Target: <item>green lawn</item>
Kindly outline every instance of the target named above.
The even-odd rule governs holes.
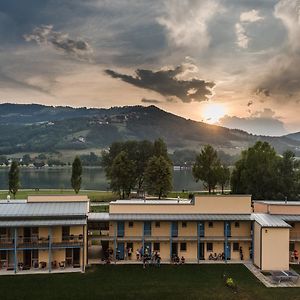
[[[42,189],[36,192],[33,188],[32,190],[22,190],[18,191],[16,195],[16,199],[26,199],[28,195],[41,195],[62,194],[71,195],[76,193],[72,190],[64,189]],[[84,190],[79,192],[81,193],[79,194],[87,194],[91,201],[99,201],[108,202],[114,200],[115,200],[119,197],[117,195],[111,192],[101,191],[94,191],[90,190],[86,191]],[[0,199],[6,199],[7,195],[7,191],[0,191]]]
[[[24,299],[32,300],[39,299],[48,300],[61,299],[65,300],[70,299],[140,299],[173,299],[217,299],[273,299],[300,299],[300,289],[294,288],[265,288],[243,265],[189,265],[181,266],[165,265],[160,268],[148,268],[144,270],[141,265],[105,265],[91,268],[84,274],[66,274],[11,276],[0,276],[0,283],[1,299],[7,300]],[[224,270],[239,284],[237,293],[226,287],[222,278]]]

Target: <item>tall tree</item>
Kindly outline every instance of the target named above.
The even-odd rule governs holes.
[[[288,199],[289,200],[294,200],[298,198],[299,196],[298,195],[300,191],[299,187],[300,181],[300,170],[299,172],[300,163],[297,159],[296,161],[295,155],[292,151],[288,150],[283,153],[282,157],[279,161],[280,184],[280,190],[282,193],[284,198]]]
[[[153,156],[148,162],[145,174],[145,186],[148,193],[156,196],[160,199],[165,196],[166,196],[168,192],[172,189],[172,166],[170,162],[166,158],[162,156]]]
[[[158,138],[160,139],[155,140],[153,146],[153,155],[158,157],[161,156],[165,158],[167,160],[171,162],[171,161],[168,155],[167,145],[166,144],[162,138]]]
[[[206,145],[196,157],[196,160],[192,170],[194,178],[195,178],[198,183],[199,180],[203,181],[204,185],[208,190],[209,194],[214,190],[218,182],[218,170],[220,167],[220,163],[216,150],[210,145]]]
[[[135,174],[136,170],[136,166],[134,162],[129,159],[128,155],[125,151],[121,151],[114,159],[107,175],[110,180],[110,186],[114,192],[118,193],[121,198],[124,199],[129,197],[132,189],[133,189],[136,183],[136,178]]]
[[[217,170],[217,179],[218,183],[221,187],[222,194],[224,194],[224,190],[225,186],[229,183],[230,177],[230,172],[229,168],[223,165],[221,165]]]
[[[19,171],[18,163],[15,161],[13,161],[11,165],[10,170],[8,175],[9,179],[9,192],[12,193],[14,198],[15,198],[17,192],[20,186]]]
[[[268,143],[259,141],[253,146],[242,152],[242,156],[240,160],[236,162],[231,178],[231,189],[233,193],[242,194],[251,194],[254,199],[276,199],[281,196],[277,193],[280,193],[278,165],[280,160],[275,151]]]
[[[76,156],[72,164],[72,170],[71,181],[71,185],[77,195],[79,191],[80,191],[82,179],[82,166],[80,158],[77,156]]]

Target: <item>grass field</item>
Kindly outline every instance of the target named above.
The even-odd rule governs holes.
[[[221,299],[253,299],[257,300],[264,299],[277,299],[292,300],[300,299],[300,288],[266,288],[242,265],[187,265],[183,266],[165,265],[160,268],[149,268],[144,270],[140,265],[105,265],[89,268],[85,274],[76,273],[72,274],[9,276],[0,276],[1,299],[10,300],[21,299],[26,300],[49,299],[53,300],[60,299],[66,300],[71,299],[81,300],[86,299],[152,299],[173,299],[210,299],[214,300]],[[221,275],[225,272],[230,275],[237,283],[238,287],[236,293],[225,285]]]
[[[61,189],[51,189],[47,190],[42,189],[38,191],[33,190],[35,189],[29,190],[22,190],[18,191],[16,195],[16,199],[26,199],[28,195],[45,195],[58,194],[75,195],[75,193],[73,190]],[[81,193],[79,194],[87,194],[91,201],[99,201],[108,202],[114,200],[115,200],[119,197],[117,195],[111,192],[101,191],[94,191],[90,190],[86,191],[84,190],[79,192]],[[0,191],[0,199],[6,199],[7,195],[7,191]]]

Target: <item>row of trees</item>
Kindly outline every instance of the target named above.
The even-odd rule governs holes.
[[[241,157],[235,164],[231,177],[231,192],[237,194],[251,194],[254,199],[269,199],[280,200],[284,199],[291,200],[300,200],[300,161],[295,159],[295,154],[291,151],[284,152],[282,156],[279,156],[274,149],[266,142],[257,142],[254,146],[242,152]]]
[[[14,161],[13,161],[10,168],[8,175],[8,179],[9,191],[13,196],[15,199],[16,194],[18,191],[20,187],[20,178],[19,173],[20,175],[18,162]],[[82,166],[81,161],[79,157],[76,157],[73,162],[72,165],[71,185],[74,190],[76,194],[78,194],[80,190],[82,181]]]
[[[224,186],[230,182],[231,190],[232,194],[251,194],[253,198],[258,200],[262,199],[283,200],[281,199],[294,200],[300,200],[300,161],[295,158],[295,154],[291,151],[286,151],[280,157],[269,143],[259,141],[254,146],[249,148],[241,153],[241,157],[234,165],[233,170],[230,177],[230,172],[229,168],[221,164],[216,151],[209,145],[205,146],[197,156],[196,161],[193,167],[193,174],[196,181],[201,180],[210,193],[219,185],[224,193]]]
[[[167,147],[162,139],[154,140],[154,143],[146,140],[142,141],[136,141],[116,142],[111,145],[108,151],[104,151],[102,154],[102,165],[106,171],[106,176],[110,182],[110,186],[113,191],[119,194],[122,199],[128,198],[132,190],[136,189],[139,196],[145,192],[145,191],[160,198],[166,195],[172,188],[172,164],[168,154]]]

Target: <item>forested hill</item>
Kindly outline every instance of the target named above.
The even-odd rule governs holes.
[[[154,106],[135,106],[115,107],[108,109],[95,109],[45,106],[34,104],[0,104],[0,154],[8,154],[20,152],[48,152],[69,149],[75,150],[84,149],[88,152],[91,149],[108,147],[114,141],[133,139],[146,139],[153,140],[160,137],[164,139],[171,150],[178,149],[190,149],[199,150],[200,145],[211,144],[219,150],[222,150],[230,154],[236,154],[258,140],[264,140],[270,142],[279,153],[289,148],[300,155],[300,141],[286,137],[271,137],[255,136],[239,130],[234,130],[185,119],[176,115],[166,112]]]

